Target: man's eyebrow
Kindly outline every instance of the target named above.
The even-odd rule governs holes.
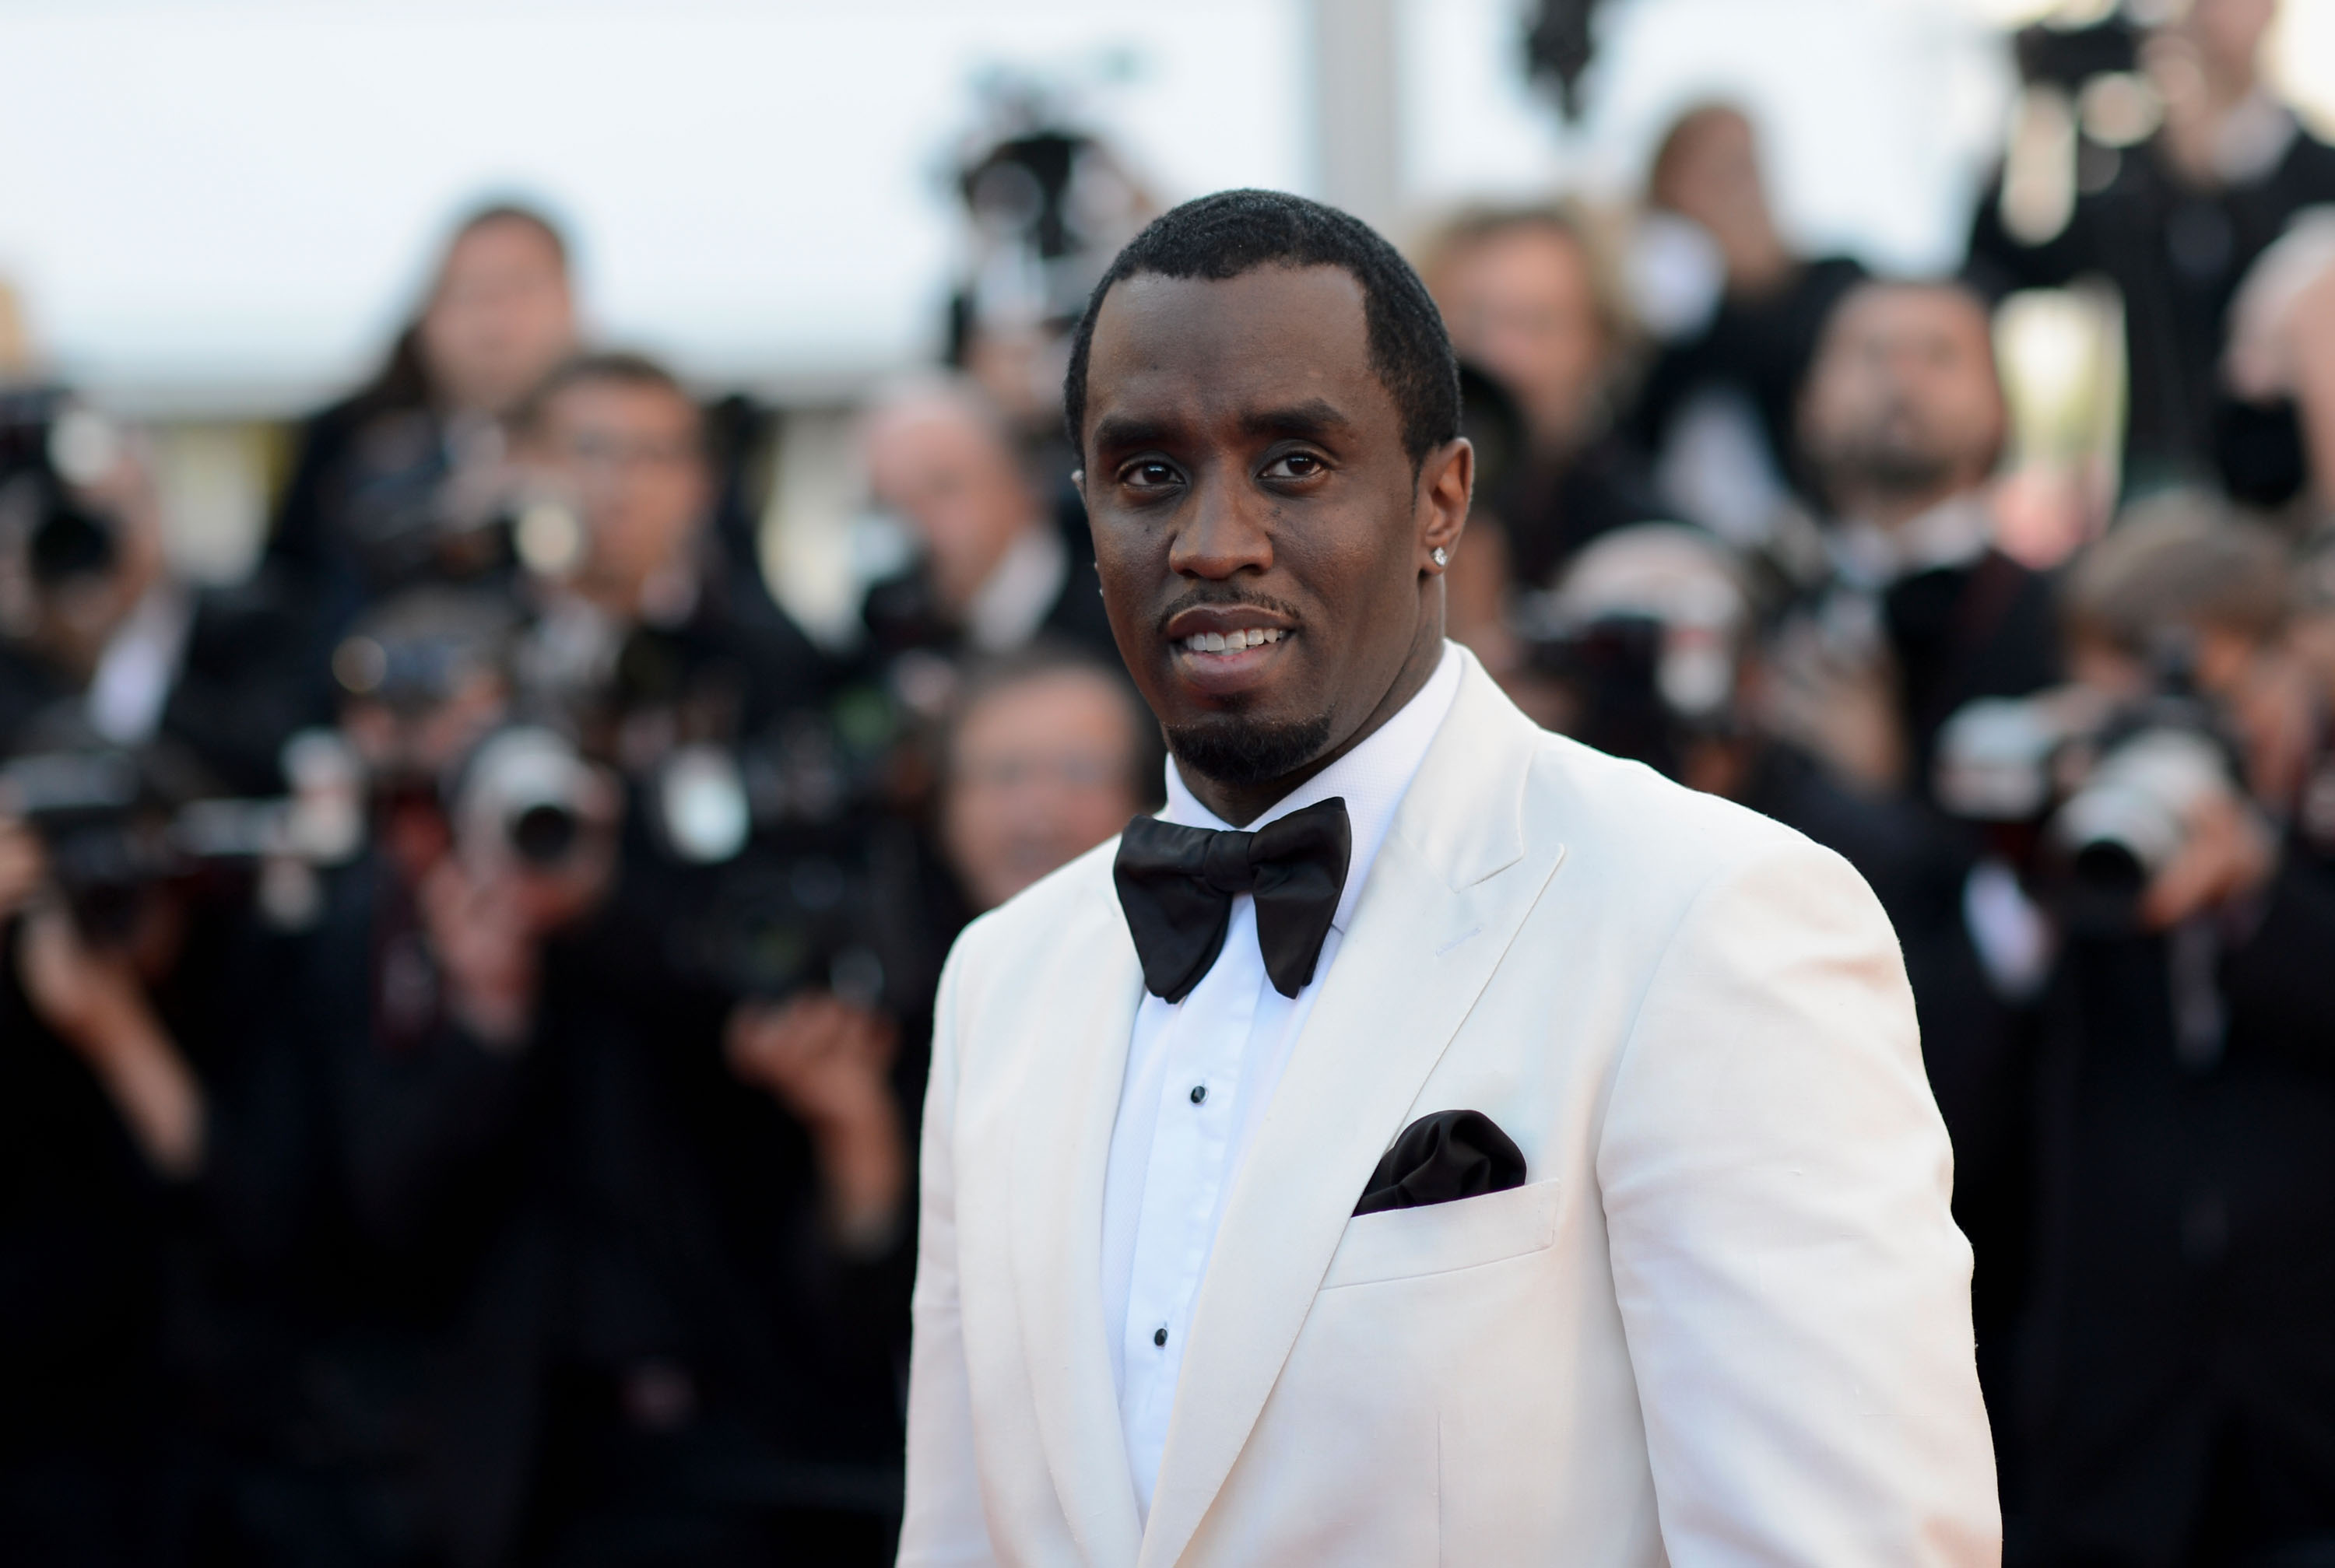
[[[1316,398],[1283,408],[1260,410],[1244,414],[1240,421],[1243,433],[1254,437],[1292,437],[1318,439],[1352,431],[1354,421],[1326,399]]]
[[[1092,440],[1097,450],[1122,450],[1132,447],[1166,444],[1180,429],[1172,421],[1133,415],[1111,414],[1101,418],[1096,425]]]

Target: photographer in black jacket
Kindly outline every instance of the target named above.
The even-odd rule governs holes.
[[[2323,791],[2324,708],[2288,637],[2287,559],[2275,540],[2196,508],[2122,526],[2078,563],[2069,588],[2073,665],[2080,682],[2122,714],[2082,741],[2068,767],[2082,779],[2046,830],[2043,887],[2058,888],[2066,937],[2049,1014],[2039,1115],[2044,1191],[2024,1396],[2034,1530],[2025,1560],[2049,1564],[2321,1563],[2335,1553],[2335,867],[2321,811],[2299,809]]]

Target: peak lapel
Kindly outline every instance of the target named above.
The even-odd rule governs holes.
[[[1520,815],[1536,732],[1472,662],[1465,684],[1372,868],[1354,916],[1229,1198],[1197,1305],[1143,1549],[1141,1568],[1168,1568],[1184,1553],[1238,1457],[1293,1344],[1366,1179],[1564,856],[1552,832],[1528,839]]]
[[[1030,1052],[1016,1118],[1025,1129],[1016,1145],[1013,1264],[1023,1353],[1046,1458],[1064,1515],[1087,1562],[1100,1568],[1124,1568],[1138,1557],[1140,1525],[1109,1366],[1100,1284],[1101,1211],[1109,1146],[1142,980],[1138,957],[1105,881],[1100,891],[1063,939],[1042,984],[1047,1042]]]

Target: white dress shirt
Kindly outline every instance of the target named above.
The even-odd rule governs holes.
[[[1147,1516],[1166,1441],[1187,1331],[1228,1191],[1339,946],[1370,870],[1405,794],[1459,689],[1463,664],[1447,642],[1439,665],[1419,693],[1369,738],[1246,826],[1247,831],[1333,797],[1344,798],[1352,834],[1347,878],[1312,982],[1292,999],[1275,990],[1263,963],[1252,897],[1236,896],[1221,953],[1206,976],[1177,1004],[1146,993],[1137,1012],[1109,1157],[1103,1207],[1101,1281],[1107,1329],[1115,1335],[1113,1370],[1138,1505]],[[1171,759],[1167,767],[1166,821],[1218,830],[1230,828],[1191,794]]]

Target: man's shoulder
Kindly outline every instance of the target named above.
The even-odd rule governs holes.
[[[1568,880],[1584,874],[1607,878],[1632,903],[1691,900],[1717,876],[1775,856],[1836,858],[1800,832],[1743,805],[1673,781],[1642,763],[1619,759],[1552,733],[1536,748],[1526,804],[1536,830],[1556,835],[1565,845]]]

